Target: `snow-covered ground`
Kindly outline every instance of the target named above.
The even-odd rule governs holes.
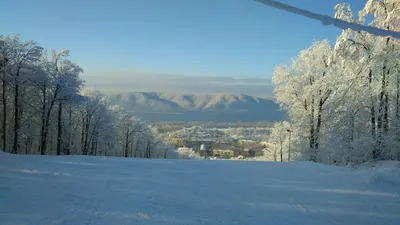
[[[103,225],[144,224],[148,225],[191,224],[224,224],[251,225],[282,224],[293,225],[297,224],[316,225],[332,224],[349,225],[367,225],[371,224],[400,225],[400,169],[395,161],[375,168],[334,167],[310,163],[276,163],[229,161],[154,160],[72,156],[65,157],[10,155],[0,152],[0,224],[63,225],[77,225],[84,224]]]

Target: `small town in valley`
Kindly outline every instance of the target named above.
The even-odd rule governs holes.
[[[246,137],[247,139],[228,134],[227,130],[213,128],[209,129],[198,126],[187,128],[172,132],[167,134],[167,142],[171,144],[176,149],[179,151],[193,152],[199,154],[199,156],[210,159],[240,159],[253,158],[259,156],[263,156],[265,152],[267,152],[272,145],[263,139]],[[266,139],[267,135],[263,137]]]

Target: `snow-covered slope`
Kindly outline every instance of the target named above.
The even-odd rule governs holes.
[[[233,225],[300,224],[313,225],[334,224],[347,225],[389,224],[400,225],[400,186],[399,179],[400,169],[394,166],[390,168],[366,168],[334,167],[308,163],[276,163],[225,161],[155,160],[146,160],[74,156],[64,157],[8,155],[3,153],[0,157],[0,224],[64,224],[78,225],[83,224],[109,225],[136,224],[156,225],[183,224],[225,224]]]

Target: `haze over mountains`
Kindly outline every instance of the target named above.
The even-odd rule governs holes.
[[[151,122],[166,121],[203,121],[226,122],[234,122],[275,121],[284,119],[284,112],[279,110],[279,105],[271,99],[251,96],[242,94],[180,94],[153,92],[129,92],[131,93],[108,94],[111,104],[117,104],[122,106],[128,111]]]
[[[91,87],[106,93],[110,93],[129,92],[133,91],[140,92],[156,92],[179,93],[204,94],[217,94],[221,93],[234,94],[244,94],[261,97],[269,97],[273,96],[273,85],[270,79],[264,78],[257,78],[243,77],[239,78],[231,77],[199,76],[191,76],[149,73],[129,72],[101,71],[97,72],[93,71],[89,71],[84,73],[83,77],[86,86]]]
[[[249,78],[191,76],[150,73],[128,72],[109,72],[105,71],[93,72],[86,72],[83,77],[86,86],[94,88],[104,93],[108,96],[112,104],[117,104],[122,106],[127,110],[140,117],[150,122],[167,121],[193,121],[236,122],[275,121],[284,119],[284,112],[279,110],[279,105],[272,100],[273,92],[273,85],[270,79],[262,78]]]

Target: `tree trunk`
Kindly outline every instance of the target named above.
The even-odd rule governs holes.
[[[399,140],[400,134],[400,128],[399,124],[400,120],[400,73],[397,73],[396,88],[396,109],[395,113],[396,117],[396,133]],[[399,153],[397,159],[398,160],[400,160],[400,151],[398,151]],[[399,64],[396,65],[399,67]]]
[[[129,129],[127,129],[125,139],[124,154],[125,159],[127,157],[128,157],[129,140]]]
[[[45,105],[46,103],[47,102],[43,101],[43,114],[46,114],[45,119],[44,127],[42,127],[43,131],[43,136],[42,134],[40,149],[41,155],[45,155],[47,150],[47,140],[50,122],[51,110],[52,112],[53,107],[57,97],[60,86],[57,86],[54,92],[53,99],[52,99],[46,113],[46,109]],[[44,100],[46,99],[45,94],[46,96],[46,86],[44,89],[43,95],[44,93]],[[42,121],[43,123],[43,119],[42,117]]]
[[[28,152],[28,147],[29,137],[26,137],[25,140],[25,153],[27,156]]]
[[[69,108],[68,117],[68,129],[69,129],[68,133],[67,142],[65,147],[65,151],[64,151],[66,155],[70,155],[71,141],[72,125],[72,110],[73,109]]]
[[[33,138],[31,137],[27,137],[25,149],[25,154],[30,154],[33,141]]]
[[[372,70],[369,70],[369,86],[371,93],[371,101],[370,114],[371,132],[372,137],[376,142],[376,146],[373,147],[372,156],[373,158],[377,158],[379,145],[379,141],[377,137],[377,127],[376,129],[377,123],[377,119],[375,109],[375,102],[374,97],[372,93],[372,86],[371,88],[372,82]]]
[[[135,147],[134,153],[133,157],[136,158],[137,156],[137,152],[139,148],[140,140],[139,138],[136,142]]]
[[[42,144],[44,140],[44,135],[46,119],[45,118],[46,106],[46,102],[47,88],[45,83],[43,86],[42,93],[43,97],[42,102],[43,106],[42,104],[41,121],[41,127],[40,140],[38,152],[41,154],[42,154]]]
[[[40,146],[40,151],[41,155],[45,155],[46,153],[47,147],[47,143],[48,129],[46,124],[48,123],[46,122],[45,122],[43,134],[40,145],[41,147]]]
[[[82,125],[81,136],[81,150],[83,156],[84,154],[84,143],[85,127],[85,117],[82,113],[82,122],[81,127]]]
[[[376,141],[376,134],[377,136],[376,129],[376,121],[375,108],[373,100],[370,102],[372,102],[370,112],[370,114],[371,118],[370,116],[371,130],[371,134],[374,140],[375,139]]]
[[[54,105],[54,100],[55,102],[54,98],[50,104],[49,108],[48,108],[45,120],[44,133],[41,144],[41,155],[45,155],[47,150],[47,140],[49,128],[50,122],[50,117],[52,109]]]
[[[93,139],[94,136],[95,138],[96,134],[97,132],[98,134],[98,127],[100,120],[101,117],[99,115],[92,129],[92,133],[91,131],[90,136],[88,142],[88,146],[91,146]],[[91,155],[93,155],[93,152],[91,152]],[[92,117],[93,116],[89,117],[92,118]],[[91,121],[91,120],[92,119],[88,120]]]
[[[4,75],[2,83],[2,92],[3,110],[3,117],[2,126],[3,124],[2,130],[3,134],[2,134],[3,152],[6,152],[7,148],[6,145],[7,147],[7,106],[6,89],[6,82],[5,73],[4,71]]]
[[[19,102],[19,78],[18,80],[19,74],[19,68],[18,70],[15,77],[15,82],[14,101],[14,127],[13,131],[14,135],[13,144],[11,153],[16,154],[19,152],[19,137],[20,121]]]
[[[389,79],[386,79],[385,85],[385,100],[384,115],[383,132],[385,136],[387,135],[389,128],[389,115],[388,117],[389,111],[389,95],[387,90]],[[386,77],[389,77],[390,70],[387,70],[387,74]]]
[[[99,134],[100,133],[96,132],[95,137],[95,141],[94,152],[94,156],[96,156],[98,151],[98,138]]]
[[[91,142],[91,146],[90,155],[96,155],[96,150],[95,150],[97,143],[97,136],[98,132],[95,132],[92,136],[94,137],[92,141]]]
[[[397,76],[396,85],[396,111],[395,113],[397,121],[398,119],[397,123],[399,122],[400,118],[400,104],[399,106],[400,102],[400,75],[398,72]]]
[[[54,147],[53,149],[54,137],[53,139],[54,132],[51,132],[51,131],[50,127],[49,129],[50,133],[49,131],[50,137],[48,140],[49,140],[50,152],[51,155],[53,152]]]
[[[146,158],[151,158],[151,141],[149,140],[147,141],[146,152]]]
[[[385,100],[384,115],[383,128],[383,132],[386,138],[389,128],[389,120],[388,116],[389,106],[389,99],[388,88],[389,84],[390,68],[388,68],[387,69],[386,64],[383,69],[383,73],[386,74],[385,87]],[[386,45],[388,49],[389,47],[390,37],[387,37],[386,41]],[[388,30],[391,30],[389,29],[391,28],[387,27]]]
[[[58,111],[58,115],[57,136],[57,155],[60,155],[61,153],[62,137],[62,106],[62,102],[59,103]]]
[[[130,151],[130,157],[134,157],[134,146],[135,144],[134,139],[135,139],[134,136],[131,142]]]
[[[376,122],[375,107],[375,103],[374,98],[371,94],[371,105],[370,112],[371,118],[370,124],[371,122],[371,134],[374,139],[376,139]],[[372,78],[372,70],[370,70],[369,73],[369,84],[371,90]]]
[[[89,112],[87,112],[85,123],[84,142],[83,151],[83,155],[87,155],[88,153],[88,147],[89,135],[89,131],[91,120],[91,116]]]
[[[352,143],[354,142],[354,138],[355,122],[355,117],[353,113],[350,116],[350,136],[349,143],[351,144],[350,146],[351,150],[353,147]]]
[[[280,132],[279,136],[280,152],[280,161],[283,162],[283,142],[282,138],[283,128],[283,122],[281,122]]]
[[[111,143],[107,142],[106,145],[107,146],[104,152],[104,156],[108,156],[108,149],[111,149],[112,145]]]
[[[315,115],[314,117],[315,111],[314,106],[315,102],[314,100],[314,96],[312,96],[311,102],[310,123],[310,139],[309,143],[310,151],[310,160],[314,162],[318,161],[317,160],[315,148],[315,129],[314,125],[315,121]]]
[[[378,136],[378,145],[378,149],[376,149],[373,153],[373,159],[377,159],[380,158],[380,152],[382,151],[383,145],[383,135],[384,119],[384,115],[385,99],[384,98],[386,94],[385,90],[386,84],[386,75],[385,70],[386,72],[386,66],[383,66],[383,69],[381,79],[381,90],[379,98],[378,118],[377,120]]]
[[[19,152],[19,137],[20,121],[19,102],[19,87],[18,80],[16,80],[14,96],[14,131],[13,129],[14,137],[13,144],[11,153],[16,154]],[[19,72],[17,72],[17,76],[19,76]]]
[[[322,123],[322,104],[320,100],[320,103],[318,107],[317,118],[317,123],[315,133],[315,150],[318,150],[319,146],[319,139],[320,131]]]
[[[383,132],[385,136],[386,136],[389,130],[389,115],[388,117],[389,111],[388,113],[389,109],[389,99],[388,92],[386,92],[385,95],[385,100],[384,115]]]

